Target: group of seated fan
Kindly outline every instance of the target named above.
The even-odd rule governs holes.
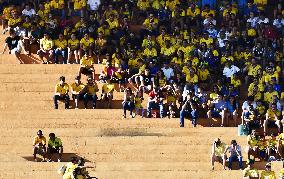
[[[283,150],[283,133],[276,138],[273,134],[267,141],[264,137],[265,136],[259,137],[254,130],[248,138],[248,145],[245,152],[248,154],[247,163],[246,161],[247,167],[243,169],[243,156],[241,146],[235,141],[237,140],[232,140],[230,144],[226,145],[224,142],[217,138],[213,141],[212,148],[211,162],[213,171],[215,169],[214,162],[221,162],[225,171],[227,168],[227,162],[228,164],[228,169],[232,171],[232,166],[233,162],[238,162],[239,168],[241,170],[243,170],[243,178],[255,178],[266,179],[264,178],[276,179],[278,175],[280,179],[284,177],[284,165],[281,170],[277,173],[270,168],[272,168],[271,163],[274,161],[279,160],[277,161],[283,160],[284,151]],[[257,163],[257,158],[261,159],[258,161],[266,161],[265,168],[261,173],[254,165],[256,161]]]
[[[78,100],[83,100],[88,109],[88,101],[92,101],[95,109],[98,100],[94,66],[96,62],[104,64],[99,76],[99,82],[103,82],[101,101],[106,101],[109,108],[114,104],[112,100],[115,82],[119,87],[119,91],[124,91],[123,107],[124,111],[123,117],[126,117],[126,111],[130,109],[131,117],[137,114],[148,117],[159,117],[180,118],[180,127],[184,127],[184,118],[191,118],[193,127],[198,124],[200,118],[208,118],[211,126],[227,126],[240,124],[239,118],[242,118],[242,123],[248,130],[264,128],[265,135],[269,132],[267,128],[276,126],[281,133],[282,129],[284,96],[282,85],[284,61],[283,56],[284,12],[282,0],[276,0],[270,3],[264,1],[240,0],[231,2],[226,0],[216,1],[203,0],[199,1],[171,0],[99,1],[95,4],[85,0],[75,1],[47,1],[31,4],[27,3],[17,6],[10,3],[3,5],[3,19],[4,32],[10,30],[11,34],[6,40],[6,46],[3,52],[8,48],[10,53],[15,54],[21,60],[19,55],[22,49],[28,54],[32,51],[31,45],[39,47],[38,54],[42,62],[62,63],[72,63],[73,58],[80,66],[78,76],[70,88],[75,104],[75,108],[79,107]],[[65,100],[66,108],[69,108],[69,88],[62,77],[55,90],[54,105],[58,109],[58,100]],[[88,74],[88,79],[85,86],[80,83],[81,74]],[[242,106],[242,113],[239,104],[248,95],[248,99]],[[145,107],[143,101],[148,94],[147,106]],[[218,124],[214,122],[217,117],[222,119]]]

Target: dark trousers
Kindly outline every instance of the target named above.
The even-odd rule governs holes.
[[[97,96],[96,94],[92,95],[86,94],[84,96],[84,102],[85,108],[87,108],[88,102],[88,101],[92,101],[93,103],[93,108],[96,108]]]
[[[154,102],[155,101],[150,101],[149,103],[148,101],[147,110],[147,117],[150,118],[151,116],[151,110],[154,109],[159,109],[161,119],[164,115],[164,106],[162,102],[158,103]]]
[[[242,157],[240,156],[241,157],[237,156],[231,156],[229,157],[228,168],[231,169],[232,167],[232,163],[235,161],[237,161],[239,164],[240,169],[244,168],[243,167],[242,161]]]
[[[124,112],[124,116],[126,116],[126,111],[129,110],[130,112],[130,114],[131,116],[134,109],[134,103],[130,101],[127,101],[122,103]]]
[[[184,119],[185,117],[189,117],[192,119],[192,123],[195,127],[197,123],[197,117],[198,119],[197,115],[197,111],[190,112],[190,111],[181,110],[180,113],[180,127],[184,127]]]
[[[70,100],[69,95],[65,95],[61,96],[57,95],[54,95],[54,105],[55,109],[58,109],[58,100],[64,100],[65,104],[65,109],[69,109],[69,104]]]
[[[55,62],[57,65],[58,61],[58,57],[61,56],[62,56],[63,64],[67,64],[67,49],[61,49],[63,50],[56,49],[54,55],[55,53]]]

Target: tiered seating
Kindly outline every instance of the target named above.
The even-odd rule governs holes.
[[[122,110],[118,109],[73,110],[53,110],[52,99],[54,83],[60,75],[66,75],[66,82],[72,82],[79,65],[20,65],[14,64],[14,57],[9,55],[0,56],[0,74],[1,94],[0,99],[1,139],[0,158],[1,170],[0,178],[35,178],[39,176],[43,178],[60,178],[56,171],[63,163],[38,163],[32,162],[32,139],[38,129],[42,129],[47,137],[49,132],[55,132],[64,142],[64,153],[75,154],[95,163],[95,168],[91,170],[91,175],[101,178],[187,178],[195,176],[199,178],[226,178],[229,174],[234,178],[241,178],[241,171],[223,171],[221,165],[217,165],[214,172],[210,172],[210,161],[211,143],[215,137],[221,137],[227,144],[233,137],[244,147],[246,139],[242,137],[236,137],[236,128],[204,128],[200,125],[196,128],[192,128],[188,121],[184,129],[180,129],[177,119],[121,119]],[[122,93],[114,92],[117,106],[121,105]],[[206,125],[207,119],[201,119],[201,124]],[[96,64],[97,72],[101,67]],[[64,155],[65,162],[69,155]]]

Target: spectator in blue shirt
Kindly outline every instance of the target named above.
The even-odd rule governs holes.
[[[202,0],[202,6],[208,5],[211,7],[209,8],[215,9],[216,5],[216,0]]]
[[[211,126],[213,126],[212,122],[212,118],[221,118],[221,127],[224,127],[224,124],[227,119],[227,108],[228,110],[227,102],[222,98],[224,98],[222,94],[218,94],[218,99],[210,104],[209,109],[207,113],[207,116],[211,123]]]
[[[228,112],[228,119],[229,119],[233,118],[234,122],[234,125],[237,126],[238,110],[239,106],[234,96],[230,96],[227,102]]]

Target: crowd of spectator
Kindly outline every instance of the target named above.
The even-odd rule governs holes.
[[[269,179],[284,178],[284,169],[282,169],[277,173],[271,169],[271,162],[276,160],[278,154],[277,151],[279,147],[277,146],[283,147],[282,144],[283,138],[278,140],[274,137],[272,137],[268,140],[263,139],[259,140],[256,140],[259,136],[253,131],[252,135],[248,137],[248,145],[246,151],[249,155],[247,162],[246,163],[247,167],[243,169],[243,156],[241,147],[236,140],[232,140],[230,144],[226,145],[221,139],[217,138],[213,141],[212,148],[211,162],[212,166],[212,170],[214,170],[214,162],[222,162],[224,168],[226,171],[227,167],[226,163],[228,160],[228,170],[232,170],[232,162],[238,162],[238,166],[240,170],[243,170],[243,178],[252,178],[259,179],[271,178]],[[256,159],[255,157],[261,158],[261,160],[267,157],[269,158],[266,163],[263,171],[260,171],[256,168],[254,166]],[[255,152],[253,156],[249,156],[252,154],[249,150],[254,150]],[[283,155],[283,150],[280,151],[281,155]]]
[[[86,108],[88,101],[92,101],[95,109],[99,90],[95,81],[95,63],[103,63],[103,68],[99,76],[98,82],[104,83],[101,98],[111,107],[115,82],[119,85],[119,90],[125,93],[123,104],[125,118],[126,110],[130,110],[131,118],[138,114],[147,117],[180,117],[180,127],[184,127],[184,118],[188,116],[192,119],[192,125],[197,126],[200,111],[206,111],[207,117],[213,127],[213,118],[221,118],[221,126],[226,126],[232,123],[236,126],[240,117],[249,130],[264,127],[265,135],[270,127],[275,125],[281,133],[282,129],[282,117],[284,93],[282,89],[283,47],[284,4],[282,0],[276,0],[269,3],[265,0],[225,0],[218,1],[198,0],[131,0],[127,1],[119,0],[114,1],[94,0],[39,0],[37,1],[1,1],[1,7],[3,11],[3,33],[10,33],[2,53],[9,49],[9,53],[15,54],[21,64],[20,53],[30,54],[35,46],[39,47],[37,53],[43,64],[51,63],[62,64],[73,63],[81,65],[76,76],[75,83],[71,85],[72,96],[75,101],[75,108],[78,108],[78,100],[84,100]],[[54,101],[56,109],[58,100],[65,100],[66,108],[69,108],[69,86],[61,76],[60,83],[56,85]],[[87,86],[80,82],[81,74],[88,75]],[[149,95],[145,111],[142,105],[145,95]],[[240,111],[241,96],[248,96]]]
[[[65,81],[65,77],[61,76],[55,87],[54,106],[58,110],[58,100],[64,100],[66,109],[70,108],[70,91],[75,103],[74,107],[78,109],[80,100],[84,101],[84,107],[88,109],[88,102],[92,101],[92,108],[96,109],[98,100],[107,103],[108,107],[112,108],[113,92],[117,83],[120,92],[124,92],[124,98],[122,103],[124,119],[129,109],[131,119],[138,115],[148,118],[159,117],[180,118],[180,127],[184,127],[184,118],[189,117],[192,121],[192,126],[196,126],[200,117],[208,118],[210,125],[214,126],[213,119],[220,118],[222,127],[231,124],[237,126],[241,122],[249,131],[247,151],[248,157],[248,167],[244,171],[244,177],[259,177],[259,173],[253,166],[254,157],[269,161],[283,159],[283,137],[284,93],[282,84],[284,63],[283,57],[284,51],[284,0],[278,0],[127,0],[38,0],[34,1],[22,0],[1,0],[0,7],[2,15],[3,34],[9,32],[2,54],[8,49],[10,54],[15,54],[20,63],[24,63],[20,54],[30,55],[35,49],[42,63],[69,64],[80,64],[74,83],[69,86]],[[212,169],[216,160],[223,160],[224,168],[228,152],[229,170],[233,161],[238,161],[241,169],[243,168],[241,148],[234,139],[228,147],[217,138],[212,147]],[[45,147],[46,140],[40,130],[34,142],[34,156],[35,160],[39,147],[43,150],[44,155],[53,153]],[[275,177],[275,173],[271,171],[271,166],[269,162],[260,176]],[[273,134],[266,140],[270,127],[276,127],[279,135]],[[96,63],[103,64],[103,69],[96,74],[95,67]],[[255,131],[264,127],[264,136],[256,135]],[[50,134],[51,143],[55,140],[59,140],[54,134]],[[60,161],[62,152],[56,147],[53,152],[59,154]],[[81,80],[81,75],[87,75],[86,85]],[[145,95],[148,96],[146,110],[144,105]],[[78,161],[74,159],[70,165],[75,166]],[[96,83],[103,83],[101,91]],[[97,95],[100,90],[102,95]]]

